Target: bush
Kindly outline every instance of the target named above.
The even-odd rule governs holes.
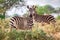
[[[37,29],[35,31],[31,31],[29,30],[29,31],[28,30],[24,30],[22,31],[22,30],[14,30],[14,29],[8,33],[8,32],[4,30],[2,31],[0,30],[0,40],[3,40],[4,39],[5,40],[6,39],[6,40],[53,40],[53,38],[50,36],[48,37],[46,34],[43,30],[37,30]],[[5,29],[9,27],[11,27],[8,24],[9,23],[9,20],[5,20],[4,21],[2,20],[0,21],[0,26],[5,28]],[[34,30],[34,29],[33,30]],[[4,32],[3,32],[4,31]]]
[[[60,16],[58,16],[57,19],[60,19]]]
[[[53,38],[52,37],[48,37],[44,31],[42,30],[37,30],[33,33],[32,37],[33,36],[32,38],[35,40],[53,40]]]
[[[0,40],[4,40],[6,37],[6,33],[4,31],[3,33],[1,29],[0,31]]]
[[[46,36],[46,33],[45,33],[41,30],[33,32],[31,31],[26,31],[28,30],[24,31],[22,31],[16,32],[18,31],[14,30],[8,33],[8,40],[53,40],[53,38],[51,37]]]
[[[8,33],[8,40],[16,40],[17,36],[18,38],[18,33],[16,31],[12,31]]]

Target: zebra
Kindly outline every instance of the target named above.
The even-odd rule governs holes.
[[[55,16],[49,15],[41,15],[37,14],[36,10],[36,6],[33,5],[32,7],[27,6],[27,7],[29,10],[30,14],[33,18],[34,21],[33,22],[35,21],[40,23],[44,23],[42,22],[49,24],[51,23],[55,25],[56,21],[54,17]]]
[[[29,16],[24,18],[24,17],[15,16],[10,19],[10,24],[11,28],[22,29],[23,30],[28,29],[32,29],[33,23],[33,21],[31,17]]]

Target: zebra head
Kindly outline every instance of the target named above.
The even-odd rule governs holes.
[[[36,15],[36,10],[35,12],[36,6],[32,5],[34,6],[29,7],[28,5],[27,7],[29,11],[30,15],[31,18],[35,13]]]

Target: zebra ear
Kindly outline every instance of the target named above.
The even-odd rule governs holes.
[[[29,9],[29,6],[26,7]]]
[[[38,7],[34,5],[31,7],[35,8]]]
[[[34,6],[34,8],[37,8],[37,6]]]
[[[34,8],[34,4],[32,7]]]

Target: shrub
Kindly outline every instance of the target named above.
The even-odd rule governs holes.
[[[6,37],[6,33],[4,32],[2,32],[1,28],[0,30],[0,40],[4,40]]]
[[[57,19],[60,19],[60,16],[58,16]]]
[[[26,31],[18,31],[14,30],[8,33],[8,38],[9,36],[8,40],[53,40],[53,38],[51,37],[46,36],[46,32],[45,34],[43,30],[36,31],[38,30],[35,31],[35,32],[24,30]]]
[[[48,37],[44,31],[42,30],[37,30],[33,33],[32,37],[33,35],[33,39],[38,40],[53,40],[53,38],[52,37]]]
[[[16,40],[16,39],[18,36],[17,30],[16,32],[15,30],[8,33],[8,39],[6,40]]]

